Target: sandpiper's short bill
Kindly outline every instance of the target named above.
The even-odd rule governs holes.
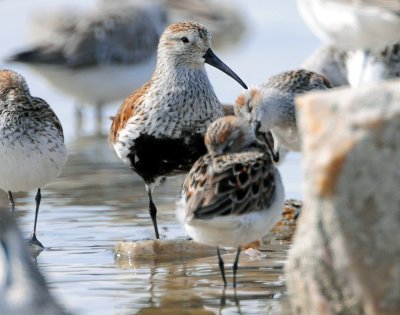
[[[31,96],[25,79],[16,72],[9,70],[0,70],[0,188],[9,193],[10,210],[14,211],[14,203],[12,192],[27,191],[37,188],[36,201],[36,209],[33,233],[30,240],[32,244],[44,247],[36,238],[36,228],[41,196],[41,188],[59,175],[67,159],[67,155],[61,123],[49,105],[42,99]]]
[[[331,83],[323,76],[311,71],[301,69],[297,70],[284,72],[270,77],[266,82],[242,92],[237,98],[235,106],[235,112],[237,116],[242,117],[249,121],[252,125],[256,133],[271,131],[273,134],[276,152],[280,146],[291,151],[300,151],[301,145],[296,120],[296,111],[294,103],[294,98],[298,95],[315,90],[325,90],[332,87]]]
[[[173,24],[166,28],[160,39],[157,57],[157,67],[150,81],[134,92],[125,100],[114,117],[109,135],[109,139],[119,157],[135,171],[144,180],[149,198],[149,209],[157,240],[159,235],[156,219],[157,210],[152,199],[153,186],[167,176],[179,174],[187,172],[198,158],[206,153],[206,148],[204,144],[204,135],[211,122],[224,115],[223,107],[216,96],[205,69],[205,63],[212,65],[229,75],[245,88],[248,88],[239,77],[214,54],[210,47],[210,34],[205,27],[195,22],[182,22]]]
[[[268,233],[280,216],[284,202],[284,190],[279,172],[273,164],[269,151],[265,142],[259,140],[248,122],[234,116],[226,116],[215,121],[209,126],[205,139],[208,150],[207,154],[198,159],[191,169],[185,180],[182,193],[177,202],[177,216],[191,238],[195,241],[217,247],[220,271],[225,285],[226,281],[223,262],[219,251],[219,247],[232,247],[237,248],[237,255],[233,266],[234,286],[236,285],[236,274],[241,245],[257,240]]]

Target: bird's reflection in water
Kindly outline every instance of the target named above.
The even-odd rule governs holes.
[[[130,302],[130,309],[136,309],[139,305],[143,305],[136,313],[144,315],[157,314],[248,314],[245,306],[255,300],[259,301],[257,307],[251,307],[255,314],[261,310],[271,310],[271,314],[278,313],[284,308],[289,308],[286,296],[281,294],[286,290],[282,278],[283,273],[282,269],[283,263],[276,262],[280,254],[271,251],[271,258],[264,258],[260,260],[253,260],[245,254],[241,259],[243,263],[238,280],[238,285],[236,289],[228,285],[225,290],[221,281],[218,267],[215,256],[192,259],[182,259],[178,257],[172,260],[162,262],[155,260],[138,260],[115,258],[116,267],[132,270],[135,276],[131,284],[131,290],[137,290],[138,282],[148,290],[142,294],[140,298]],[[233,263],[234,253],[223,255],[229,265]],[[231,275],[227,273],[228,281],[232,280]],[[145,281],[141,275],[147,274]]]

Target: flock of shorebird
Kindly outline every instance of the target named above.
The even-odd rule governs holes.
[[[249,89],[243,81],[213,53],[210,47],[210,33],[202,24],[190,21],[170,24],[160,36],[156,56],[156,67],[151,79],[126,98],[113,119],[108,138],[119,158],[144,180],[149,200],[149,211],[157,240],[159,235],[156,217],[157,209],[152,198],[154,187],[168,176],[188,173],[176,203],[177,217],[193,240],[217,247],[221,274],[226,287],[224,265],[219,250],[220,246],[238,248],[233,268],[234,274],[233,286],[236,286],[236,273],[241,246],[266,234],[280,216],[284,201],[284,187],[276,164],[282,157],[279,150],[300,151],[301,141],[297,128],[294,100],[297,95],[314,90],[325,90],[333,87],[328,78],[315,72],[302,69],[284,72],[271,77],[265,82]],[[37,189],[34,228],[30,243],[43,247],[36,237],[36,226],[41,198],[41,187],[58,176],[66,162],[67,155],[61,123],[46,101],[30,95],[27,83],[21,75],[11,70],[0,70],[0,188],[9,193],[10,211],[14,210],[13,192]],[[10,59],[28,62],[44,68],[65,63],[79,67],[90,60],[84,53],[91,44],[80,40],[75,45],[41,46],[15,55]],[[205,63],[212,65],[236,80],[245,89],[235,100],[234,115],[230,115],[217,98],[205,70]],[[313,23],[335,42],[347,44],[346,40],[334,33],[336,29],[324,24],[325,19],[318,20],[313,12],[328,4],[341,10],[347,5],[354,17],[357,9],[363,10],[363,0],[353,5],[348,1],[299,1]],[[400,26],[400,6],[398,1],[371,1],[366,1],[368,15],[373,8],[383,17],[382,10],[393,13],[382,24]],[[124,61],[142,60],[148,52],[132,51],[127,56],[95,47],[90,47],[97,53],[97,63],[115,61],[123,67]],[[368,42],[368,37],[341,31],[354,37],[347,41],[358,49],[364,50],[379,45],[374,41]],[[154,25],[154,36],[141,43],[151,51],[159,25]],[[388,36],[378,44],[386,46],[400,39],[388,31]],[[371,31],[361,23],[360,28],[353,28],[359,33]],[[135,34],[118,34],[127,38]],[[394,5],[377,6],[378,2]],[[356,38],[362,38],[358,44]]]

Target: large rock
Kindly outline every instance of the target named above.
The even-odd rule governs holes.
[[[309,94],[297,99],[297,107],[303,144],[304,206],[286,268],[287,281],[293,314],[316,315],[342,314],[391,315],[400,315],[400,80],[373,85],[364,86],[358,89],[340,89],[324,93]]]

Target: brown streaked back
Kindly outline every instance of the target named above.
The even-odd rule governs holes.
[[[149,81],[140,88],[135,91],[129,96],[123,102],[118,111],[113,119],[108,138],[110,143],[116,143],[119,130],[125,126],[130,117],[132,117],[137,109],[137,105],[143,100],[143,95],[145,95],[151,84],[151,81]]]
[[[0,92],[1,94],[7,91],[15,89],[22,89],[24,93],[30,94],[29,89],[25,80],[21,75],[11,70],[5,69],[1,70],[0,71]]]

